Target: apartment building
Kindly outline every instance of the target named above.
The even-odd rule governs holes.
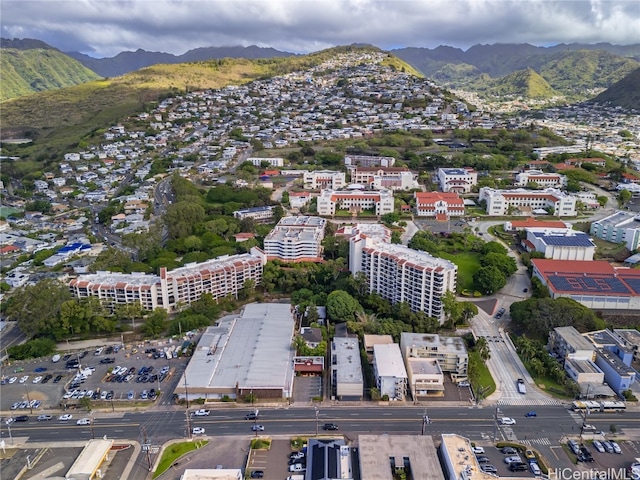
[[[407,373],[400,350],[399,345],[394,342],[389,344],[377,344],[373,345],[373,368],[376,384],[381,397],[387,396],[391,400],[398,400],[402,401],[406,398],[407,390]]]
[[[271,167],[284,167],[284,158],[278,157],[269,158],[255,157],[250,157],[245,160],[251,162],[255,166],[260,167],[263,162],[267,162]]]
[[[264,239],[264,251],[269,260],[277,259],[289,262],[322,262],[322,243],[326,222],[325,218],[310,216],[288,216],[281,219],[276,226]]]
[[[417,216],[425,216],[445,220],[451,217],[458,217],[463,216],[465,212],[464,201],[457,192],[414,192],[415,204],[415,212]]]
[[[538,170],[527,170],[516,175],[515,186],[525,187],[530,183],[538,184],[541,187],[547,188],[550,187],[561,188],[567,185],[567,177],[556,173],[549,173]]]
[[[146,311],[161,308],[171,312],[198,300],[204,292],[211,294],[216,300],[227,295],[236,296],[247,280],[252,280],[257,284],[261,283],[263,267],[267,260],[263,251],[254,247],[250,253],[230,256],[226,255],[200,263],[192,263],[170,271],[162,267],[159,275],[136,273],[126,274],[101,271],[94,274],[81,275],[71,281],[69,287],[72,294],[78,298],[97,297],[101,302],[110,307],[132,303],[139,303]]]
[[[372,167],[392,167],[395,163],[395,158],[393,157],[370,156],[364,155],[350,155],[344,157],[344,163],[347,167],[351,166]]]
[[[342,172],[330,170],[317,170],[313,171],[305,171],[303,175],[304,189],[319,189],[323,190],[327,189],[332,190],[340,190],[346,186],[346,179],[345,172]]]
[[[550,352],[555,354],[562,358],[588,360],[595,361],[595,349],[593,344],[586,337],[581,334],[572,326],[566,327],[556,327],[549,333],[548,346]]]
[[[484,187],[480,189],[479,201],[486,201],[486,210],[487,214],[493,216],[516,215],[520,214],[525,215],[529,215],[533,213],[545,213],[550,209],[555,216],[576,216],[576,198],[553,188],[549,188],[542,190],[529,190],[525,189],[503,190],[499,190],[488,187]]]
[[[368,189],[379,190],[383,189],[396,190],[408,190],[420,187],[417,181],[417,175],[411,172],[409,169],[401,167],[367,167],[357,166],[354,168],[350,169],[351,183],[361,185]]]
[[[353,191],[345,191],[323,190],[317,200],[317,208],[318,214],[324,216],[335,215],[336,210],[345,210],[350,212],[354,215],[368,210],[379,216],[389,213],[393,213],[394,209],[394,199],[393,194],[390,190],[370,191],[355,190]]]
[[[369,291],[377,293],[392,303],[407,302],[412,311],[422,311],[431,317],[444,321],[444,315],[441,297],[447,291],[456,291],[457,266],[450,261],[434,257],[425,252],[413,250],[405,246],[380,242],[361,233],[350,238],[349,268],[354,277],[359,271],[365,275]]]
[[[442,372],[449,373],[454,382],[467,379],[468,371],[468,354],[462,338],[458,337],[441,336],[437,334],[428,334],[404,332],[401,333],[400,346],[401,352],[406,364],[411,359],[433,359],[437,360],[439,368]]]
[[[590,229],[590,234],[595,237],[604,240],[615,243],[625,243],[627,247],[631,252],[640,248],[640,216],[636,213],[623,211],[619,211],[611,215],[602,219],[592,222]]]
[[[345,400],[362,400],[364,391],[364,381],[360,357],[359,342],[357,337],[334,337],[331,343],[331,395],[332,399]]]
[[[439,168],[437,172],[437,181],[440,187],[443,192],[470,193],[475,185],[477,185],[477,172],[471,168]]]

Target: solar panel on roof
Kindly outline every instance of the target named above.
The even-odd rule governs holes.
[[[550,275],[548,279],[556,290],[561,291],[592,293],[610,293],[627,294],[631,293],[628,287],[616,277],[602,277],[596,278],[580,276],[564,276]],[[638,286],[640,289],[640,282]]]
[[[640,294],[640,278],[624,278],[624,282],[632,289],[634,293],[639,294]]]

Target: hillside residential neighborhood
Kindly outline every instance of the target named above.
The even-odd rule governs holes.
[[[583,444],[614,438],[626,443],[625,461],[637,452],[640,332],[636,329],[640,305],[640,235],[640,187],[640,119],[615,108],[585,104],[506,116],[470,105],[432,83],[388,65],[385,53],[354,50],[302,71],[213,90],[174,94],[100,132],[98,141],[68,151],[32,182],[31,198],[15,196],[16,182],[1,185],[3,218],[0,222],[3,324],[19,331],[14,298],[52,280],[70,296],[53,315],[65,316],[65,325],[47,327],[59,343],[47,358],[11,358],[18,344],[3,348],[1,411],[6,425],[26,436],[12,410],[34,408],[29,395],[47,382],[22,377],[23,369],[69,370],[55,399],[47,397],[46,412],[60,410],[60,425],[72,418],[78,432],[90,427],[91,440],[79,458],[93,469],[86,477],[93,479],[110,454],[114,439],[94,430],[94,413],[115,423],[130,412],[147,461],[160,451],[147,435],[163,436],[165,426],[143,418],[172,412],[165,428],[191,440],[229,434],[228,424],[258,443],[272,430],[275,442],[294,423],[305,436],[282,447],[291,455],[286,480],[419,478],[456,480],[534,477],[558,443],[578,440]],[[520,129],[554,136],[556,143],[513,158],[489,150]],[[263,478],[260,448],[251,443],[246,472],[219,467],[224,474],[204,478]],[[428,163],[411,164],[410,154],[390,156],[406,136]],[[394,423],[381,440],[359,432],[362,425]],[[351,426],[359,437],[359,448],[348,447],[335,420]],[[497,446],[532,452],[504,466]],[[503,156],[505,168],[477,168],[478,157]],[[486,152],[459,156],[473,146],[473,135],[481,131]],[[588,455],[558,449],[568,462],[586,464]],[[485,447],[503,470],[486,469]],[[469,429],[468,436],[450,433],[452,426]],[[600,421],[606,411],[625,415]],[[189,456],[174,461],[172,468],[191,461]],[[193,471],[180,478],[201,478]]]

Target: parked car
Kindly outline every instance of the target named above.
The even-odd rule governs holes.
[[[502,417],[500,420],[500,424],[503,425],[515,425],[516,423],[516,422],[513,418],[507,417]]]
[[[251,472],[250,477],[250,478],[254,479],[253,478],[259,479],[257,478],[263,478],[264,476],[264,471],[260,470],[255,470]]]
[[[63,377],[62,375],[58,375],[54,378],[53,383],[59,383]]]
[[[610,443],[614,451],[614,453],[618,454],[622,454],[623,453],[620,447],[616,442],[612,441],[610,441]]]
[[[290,460],[295,459],[299,459],[304,458],[306,454],[304,452],[300,451],[296,452],[293,452],[289,455],[290,459]]]
[[[502,447],[501,453],[505,454],[506,455],[514,455],[518,454],[518,452],[515,448],[511,447],[504,447],[503,449]]]
[[[573,440],[569,440],[567,443],[572,452],[576,455],[578,455],[580,454],[580,450],[579,446],[577,442]]]
[[[602,441],[602,444],[607,453],[614,453],[614,449],[610,441]]]
[[[532,474],[533,474],[536,476],[538,476],[542,474],[542,472],[537,462],[530,462],[529,464],[529,468]]]
[[[195,434],[203,434],[205,433],[205,429],[202,427],[194,427],[192,431],[194,435]]]
[[[45,367],[39,367],[34,370],[34,373],[41,373],[47,371],[47,368]]]
[[[484,456],[477,456],[476,458],[479,463],[489,463],[490,461],[490,459],[488,457]]]
[[[509,470],[513,472],[520,471],[526,471],[530,468],[529,467],[526,463],[520,462],[513,462],[509,464]]]
[[[129,400],[133,400],[135,396],[135,393],[133,391],[129,391],[127,395],[127,399]]]
[[[600,453],[605,453],[606,451],[603,445],[600,441],[596,440],[594,440],[593,443],[592,442],[594,448]]]
[[[11,384],[15,383],[17,379],[18,378],[14,376],[9,379],[8,383]]]
[[[259,424],[254,424],[256,425],[252,425],[251,430],[254,431],[264,431],[264,426]]]
[[[193,414],[195,416],[209,416],[210,412],[209,410],[201,409],[194,411]]]
[[[289,468],[289,472],[301,472],[306,471],[306,466],[302,465],[304,464],[297,463],[299,464],[290,465]]]
[[[47,374],[43,379],[41,383],[48,383],[53,377],[53,375],[49,374]]]
[[[64,414],[58,417],[59,422],[60,421],[67,421],[72,419],[73,417],[73,415],[71,414]]]
[[[17,410],[20,406],[21,402],[16,402],[11,405],[11,410]]]
[[[484,447],[472,446],[472,450],[474,454],[478,455],[479,454],[484,454],[485,452]]]
[[[458,387],[470,387],[470,382],[466,381],[462,381],[457,383]]]
[[[497,469],[494,465],[490,464],[483,464],[479,466],[483,472],[493,474],[497,474]]]
[[[535,453],[530,449],[526,449],[524,453],[524,455],[527,460],[536,458]]]
[[[338,430],[339,428],[337,424],[333,423],[325,423],[322,428],[327,431],[330,430]]]
[[[21,377],[19,381],[19,383],[23,384],[24,383],[30,378],[28,377],[30,376],[26,375],[22,377]]]
[[[48,421],[52,419],[52,416],[50,415],[42,414],[44,415],[40,415],[37,417],[37,421]]]
[[[91,422],[90,418],[84,418],[77,420],[76,424],[79,425],[90,425],[91,423]]]
[[[504,458],[504,463],[509,464],[516,462],[518,463],[522,463],[522,460],[520,456],[516,455],[512,456],[509,456]]]

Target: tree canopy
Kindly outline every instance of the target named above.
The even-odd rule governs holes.
[[[350,321],[355,319],[355,313],[364,311],[359,302],[347,292],[342,290],[337,290],[330,293],[327,298],[326,304],[328,317],[334,322],[339,323]]]

